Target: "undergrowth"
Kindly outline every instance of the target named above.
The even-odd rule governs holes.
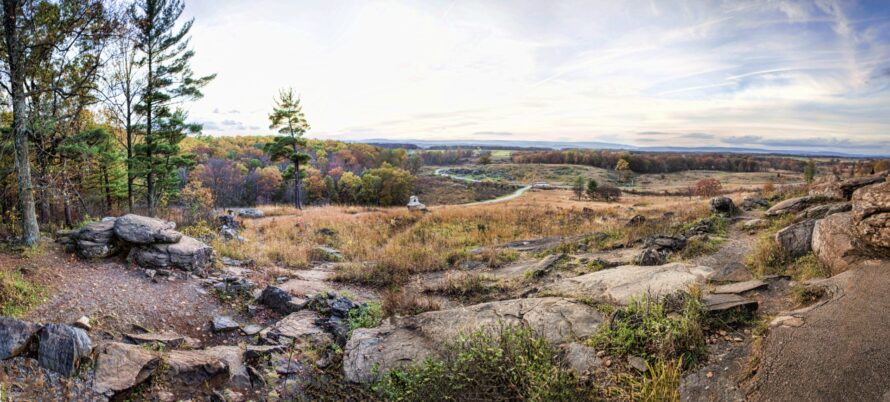
[[[820,262],[816,256],[811,253],[794,259],[777,244],[773,236],[781,229],[793,223],[794,219],[793,215],[788,214],[777,218],[772,221],[770,227],[759,236],[752,251],[745,257],[745,262],[755,276],[760,277],[771,275],[789,275],[798,280],[804,280],[813,278],[830,276],[830,272],[826,266]]]
[[[45,293],[45,289],[40,286],[29,281],[19,272],[15,271],[0,271],[0,315],[5,316],[18,317],[24,314],[31,308],[38,304],[41,298]]]

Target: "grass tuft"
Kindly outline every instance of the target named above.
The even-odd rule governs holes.
[[[15,317],[19,317],[25,314],[31,308],[39,304],[40,300],[46,292],[44,288],[29,281],[20,273],[15,271],[0,271],[0,315]]]

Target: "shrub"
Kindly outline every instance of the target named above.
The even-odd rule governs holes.
[[[474,401],[488,400],[497,401],[513,401],[517,400],[536,401],[580,401],[597,399],[595,388],[584,383],[571,371],[562,367],[559,362],[558,353],[545,339],[536,336],[530,328],[505,325],[500,327],[476,331],[460,338],[453,343],[445,345],[442,359],[429,359],[423,363],[392,371],[373,387],[384,400],[399,401],[457,400]]]
[[[697,181],[693,189],[693,194],[697,196],[704,197],[713,197],[719,195],[722,191],[722,185],[717,179],[711,178],[708,178]]]
[[[667,359],[682,359],[683,364],[688,367],[694,365],[704,357],[706,352],[702,323],[706,317],[699,296],[684,292],[679,292],[660,299],[646,298],[633,301],[630,305],[617,309],[612,315],[608,325],[601,325],[598,331],[589,341],[593,346],[604,349],[609,353],[615,355],[633,355],[641,357],[650,362]]]
[[[348,321],[350,332],[359,328],[373,328],[379,326],[383,318],[383,311],[382,306],[378,303],[365,303],[356,308],[350,310],[348,314]]]

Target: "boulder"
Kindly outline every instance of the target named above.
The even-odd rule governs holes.
[[[625,226],[638,226],[644,223],[646,220],[645,216],[641,215],[635,215],[627,222]]]
[[[26,351],[29,344],[36,334],[41,328],[39,325],[32,323],[15,319],[10,317],[0,316],[0,360],[5,360],[19,355]]]
[[[765,208],[769,207],[769,201],[762,197],[747,197],[742,200],[739,206],[743,209],[748,211],[759,208]]]
[[[82,240],[75,241],[75,249],[79,257],[86,259],[100,259],[109,257],[114,255],[117,253],[118,249],[114,243],[98,243]]]
[[[215,257],[213,248],[194,238],[183,235],[179,242],[171,244],[160,243],[145,245],[140,245],[131,249],[128,260],[146,268],[156,269],[173,267],[192,272],[202,273],[211,266]]]
[[[122,240],[132,244],[175,243],[179,241],[182,237],[181,233],[175,231],[175,223],[153,218],[132,214],[128,214],[117,218],[114,222],[114,234]]]
[[[409,199],[407,206],[409,210],[413,210],[426,211],[427,209],[426,205],[420,202],[417,196],[412,195]]]
[[[238,211],[238,216],[245,218],[252,219],[258,219],[264,217],[264,212],[258,209],[254,208],[243,208]]]
[[[738,294],[761,288],[766,287],[767,283],[761,280],[754,279],[746,281],[734,283],[715,287],[712,293],[717,294]]]
[[[651,247],[645,249],[636,257],[635,262],[637,265],[644,266],[652,266],[661,265],[665,263],[666,259],[664,255],[657,248]]]
[[[597,356],[597,349],[578,342],[572,342],[561,346],[563,357],[568,366],[578,374],[593,373],[599,367],[602,362],[601,358]]]
[[[836,275],[845,271],[854,263],[862,259],[856,245],[856,241],[852,231],[852,219],[851,212],[832,215],[823,219],[816,221],[812,236],[812,248],[814,253],[824,264],[830,268],[832,275]]]
[[[827,198],[820,196],[805,196],[788,199],[780,202],[768,209],[765,214],[767,216],[779,216],[788,213],[796,214],[812,206],[825,202]]]
[[[766,226],[767,221],[763,219],[755,218],[756,219],[745,220],[741,225],[744,230],[752,231],[760,228]]]
[[[214,332],[227,332],[236,330],[240,329],[240,325],[230,316],[215,316],[212,320],[212,328]]]
[[[272,326],[264,338],[271,343],[285,344],[286,345],[294,341],[300,344],[304,344],[318,346],[323,346],[329,344],[333,341],[332,337],[321,327],[315,322],[321,320],[321,316],[316,312],[308,310],[303,310],[291,314],[281,320]]]
[[[343,361],[345,376],[349,381],[365,383],[373,381],[390,370],[408,364],[421,362],[428,357],[436,355],[442,346],[456,340],[459,336],[476,330],[497,328],[498,325],[526,325],[554,346],[593,335],[603,320],[602,314],[593,306],[557,297],[544,297],[490,302],[447,310],[427,312],[399,320],[393,320],[380,327],[356,329],[346,345]]]
[[[303,309],[306,303],[306,300],[296,298],[286,291],[280,288],[272,286],[267,286],[262,292],[258,300],[262,304],[274,311],[280,314],[289,314]]]
[[[712,213],[720,214],[726,216],[730,216],[736,214],[738,210],[731,198],[721,196],[710,199],[710,208]]]
[[[205,354],[226,362],[229,368],[229,384],[238,388],[248,388],[251,386],[250,377],[248,373],[247,368],[244,362],[244,356],[245,352],[238,346],[216,346],[204,350]]]
[[[623,305],[629,304],[633,299],[648,295],[653,296],[662,296],[679,291],[686,291],[691,284],[703,284],[715,271],[709,267],[678,263],[671,263],[663,265],[650,267],[627,265],[570,278],[563,279],[545,288],[549,291],[574,297],[583,297],[599,301],[615,303]]]
[[[40,332],[39,338],[38,359],[40,366],[68,377],[72,376],[79,367],[81,360],[90,356],[92,349],[92,343],[86,332],[82,329],[68,325],[60,324],[47,324]]]
[[[229,367],[226,361],[203,351],[187,351],[175,350],[168,353],[164,360],[167,367],[165,371],[166,379],[169,383],[175,385],[192,387],[199,386],[207,386],[211,387],[219,384],[225,381],[229,378]]]
[[[876,248],[890,248],[890,181],[861,188],[852,195],[852,214],[855,233],[866,243]]]
[[[686,246],[687,239],[683,236],[677,236],[658,235],[647,237],[644,242],[644,247],[650,248],[654,248],[660,251],[678,251],[682,249]]]
[[[319,261],[330,262],[339,262],[344,260],[343,254],[339,251],[333,248],[325,246],[316,246],[312,251],[313,258]]]
[[[838,202],[829,204],[817,205],[806,209],[797,214],[796,218],[797,220],[810,219],[820,219],[833,214],[850,211],[853,205],[849,202]]]
[[[115,254],[118,250],[114,240],[114,231],[113,231],[115,219],[91,223],[69,236],[73,242],[75,250],[80,257],[87,259],[93,259],[106,258]]]
[[[724,293],[726,294],[708,294],[703,297],[702,301],[706,310],[713,313],[721,312],[731,310],[741,310],[751,312],[755,311],[758,308],[759,304],[756,300],[750,299],[734,294]]]
[[[788,226],[780,230],[775,234],[774,239],[781,249],[791,257],[795,258],[803,256],[807,254],[811,251],[812,235],[815,224],[815,220],[806,220]]]
[[[151,376],[160,365],[160,358],[156,353],[138,346],[114,342],[107,342],[99,345],[96,361],[95,379],[92,386],[96,392],[110,396],[132,388],[140,384]]]
[[[834,180],[821,183],[814,185],[808,194],[818,196],[849,200],[858,189],[885,181],[887,176],[887,172],[883,172],[878,174],[864,177],[851,178],[846,180],[840,181]]]

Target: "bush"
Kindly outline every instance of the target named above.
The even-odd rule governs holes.
[[[684,292],[679,292],[660,299],[647,298],[633,301],[630,305],[616,310],[612,315],[608,325],[601,325],[598,332],[590,339],[592,346],[604,349],[609,353],[615,355],[632,355],[641,357],[649,361],[682,359],[684,365],[689,368],[700,361],[706,354],[706,348],[702,324],[706,316],[698,296]]]
[[[377,303],[366,303],[349,311],[348,316],[348,321],[350,332],[359,328],[373,328],[378,326],[381,324],[383,317],[383,310],[381,305]]]
[[[593,200],[603,201],[610,202],[614,202],[619,200],[621,196],[621,190],[614,186],[607,184],[596,186],[596,187],[592,189],[588,188],[588,196]]]
[[[392,371],[373,387],[384,400],[399,401],[483,401],[580,401],[597,399],[595,388],[584,383],[571,371],[560,366],[557,350],[544,339],[535,335],[530,328],[505,325],[498,328],[476,331],[445,346],[442,359],[429,359],[423,363]]]
[[[697,181],[693,189],[693,194],[697,196],[704,197],[713,197],[718,195],[722,193],[722,186],[718,179],[711,178],[708,178]]]

